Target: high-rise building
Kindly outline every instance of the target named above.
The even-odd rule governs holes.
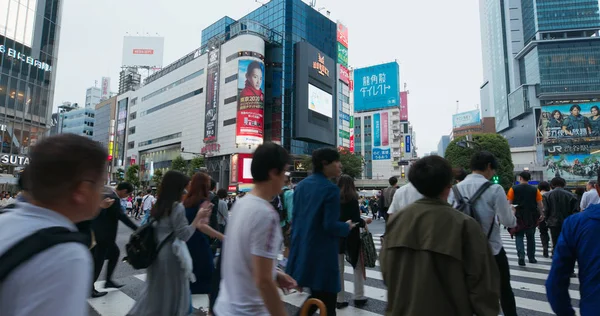
[[[450,142],[450,136],[446,135],[445,135],[443,136],[442,136],[438,144],[438,148],[437,152],[439,156],[444,157],[445,157],[445,153],[448,146]]]
[[[51,125],[52,104],[54,93],[54,85],[60,29],[60,20],[63,2],[59,0],[38,0],[34,1],[12,0],[0,1],[0,66],[2,70],[0,74],[0,130],[2,137],[2,153],[11,156],[26,156],[29,152],[29,148],[36,143],[39,138],[45,134]],[[15,167],[23,167],[18,163],[0,164],[1,172],[10,173],[15,172]],[[9,161],[29,161],[24,159],[12,159]]]
[[[107,149],[109,156],[108,174],[111,175],[117,169],[113,167],[117,165],[117,163],[113,156],[115,151],[116,121],[117,98],[116,96],[101,102],[95,106],[95,114],[92,139],[102,144],[103,147]],[[112,179],[112,177],[110,176],[107,179]]]
[[[88,137],[92,139],[94,127],[95,109],[93,108],[80,108],[77,103],[64,102],[59,108],[59,111],[57,117],[57,129],[52,128],[51,131],[60,134],[69,133]]]
[[[596,150],[592,148],[598,140],[590,138],[600,134],[600,127],[596,128],[594,109],[600,97],[600,17],[598,1],[586,0],[480,0],[484,81],[481,90],[481,102],[484,113],[492,107],[496,122],[496,130],[506,138],[513,149],[520,153],[513,156],[516,171],[533,167],[546,170],[545,179],[559,174],[572,183],[596,177],[596,172],[571,173],[574,165],[581,164],[583,170],[594,166],[584,166],[583,160]],[[576,126],[575,121],[582,121],[581,126]],[[579,143],[587,146],[571,146]]]
[[[118,94],[122,94],[128,91],[133,91],[138,89],[141,85],[141,74],[139,73],[137,68],[125,68],[120,72],[119,79],[119,87]]]
[[[85,107],[87,108],[91,108],[93,109],[97,104],[101,102],[102,94],[102,89],[97,87],[91,87],[86,90],[86,96]]]

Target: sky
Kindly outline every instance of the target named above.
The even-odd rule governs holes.
[[[397,60],[400,65],[400,82],[407,85],[409,120],[414,127],[419,156],[435,150],[442,135],[447,135],[451,132],[452,115],[456,113],[456,100],[460,103],[459,112],[474,110],[479,103],[479,87],[483,84],[480,40],[479,9],[477,0],[455,1],[440,0],[418,1],[401,1],[379,0],[359,1],[317,0],[316,8],[323,8],[322,13],[329,11],[331,20],[339,20],[349,28],[349,65],[356,68]],[[217,1],[179,0],[175,1],[153,0],[112,0],[94,1],[64,0],[62,18],[54,101],[54,108],[66,101],[84,104],[86,89],[96,84],[100,87],[101,77],[111,77],[111,91],[117,91],[122,52],[122,42],[125,35],[159,35],[165,37],[164,65],[168,65],[201,45],[201,30],[225,15],[238,19],[260,6],[256,0],[223,0]]]

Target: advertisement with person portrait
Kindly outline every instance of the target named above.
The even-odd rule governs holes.
[[[581,138],[579,139],[566,139],[551,143],[546,143],[544,146],[545,170],[547,178],[551,179],[557,176],[564,178],[570,186],[582,185],[588,181],[597,179],[598,171],[600,168],[600,140],[592,140],[588,138]]]
[[[562,139],[589,138],[596,139],[600,139],[600,102],[590,102],[586,103],[575,103],[547,106],[542,106],[542,128],[544,132],[544,140],[547,142],[555,142]]]
[[[265,70],[263,61],[255,59],[239,60],[238,73],[238,99],[236,137],[236,144],[245,144],[258,145],[263,143],[264,133],[264,78]]]

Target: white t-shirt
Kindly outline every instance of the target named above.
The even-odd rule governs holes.
[[[216,314],[220,316],[256,316],[269,315],[259,291],[255,284],[253,276],[252,256],[256,256],[273,259],[273,278],[276,277],[276,261],[281,249],[282,237],[278,213],[274,209],[269,202],[248,193],[245,197],[236,202],[232,208],[229,222],[226,228],[226,239],[223,247],[223,251],[220,292],[216,302],[215,309]]]
[[[405,185],[401,187],[395,192],[392,203],[388,210],[388,214],[392,214],[401,210],[407,206],[424,197],[417,190],[410,182]]]
[[[143,197],[142,202],[143,200],[143,205],[142,210],[144,210],[144,211],[152,209],[153,204],[155,203],[155,199],[154,196],[150,195],[147,195]]]

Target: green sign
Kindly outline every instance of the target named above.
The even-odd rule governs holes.
[[[338,42],[337,44],[338,48],[338,63],[344,66],[344,67],[348,67],[348,49]]]
[[[350,118],[349,124],[349,128],[352,128],[350,129],[354,128],[354,119],[352,115]]]
[[[350,133],[346,131],[342,130],[339,130],[339,137],[350,140]]]

